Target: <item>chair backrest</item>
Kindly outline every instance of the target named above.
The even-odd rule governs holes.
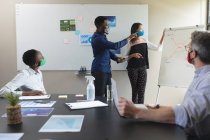
[[[114,103],[119,113],[118,106],[118,100],[119,102],[118,98],[119,99],[117,91],[116,82],[113,78],[111,79],[112,85],[112,91]]]

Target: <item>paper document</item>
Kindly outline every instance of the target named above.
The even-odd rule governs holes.
[[[38,100],[34,101],[22,101],[18,104],[22,106],[20,107],[51,107],[57,102],[55,101],[41,102],[37,102],[35,101],[39,101]]]
[[[27,117],[42,116],[47,116],[55,109],[53,108],[21,108],[21,111],[22,117]],[[2,117],[7,117],[6,112],[3,116],[2,114]]]
[[[30,100],[43,99],[48,99],[52,96],[48,94],[48,95],[34,96],[20,96],[19,99],[22,100]]]
[[[25,133],[0,133],[0,140],[20,140],[20,139],[23,135]]]
[[[84,115],[52,115],[49,120],[45,123],[39,131],[40,132],[80,132],[81,130],[82,124],[84,119]]]
[[[107,104],[106,104],[100,101],[84,101],[86,102],[82,102],[70,103],[66,103],[66,105],[67,105],[72,109],[82,109],[89,108],[100,107],[104,107],[109,105]]]

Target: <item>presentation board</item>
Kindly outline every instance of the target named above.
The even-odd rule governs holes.
[[[159,75],[158,85],[162,86],[181,87],[188,87],[193,78],[195,69],[194,69],[193,65],[188,63],[187,60],[187,52],[188,54],[186,47],[189,43],[191,39],[191,33],[196,30],[204,30],[204,26],[198,26],[186,27],[174,28],[166,29],[163,45],[162,55],[160,68]]]
[[[96,4],[16,4],[16,22],[17,54],[17,69],[20,70],[26,67],[22,60],[22,56],[25,51],[31,49],[36,49],[41,51],[46,59],[47,60],[46,65],[41,68],[43,70],[79,70],[81,66],[85,66],[88,69],[90,69],[92,64],[93,56],[92,48],[90,44],[92,34],[94,33],[96,29],[94,23],[94,19],[98,16],[107,16],[110,22],[110,31],[107,37],[110,41],[116,42],[121,40],[129,36],[131,27],[134,22],[140,22],[144,25],[145,35],[146,39],[148,35],[148,5],[126,5]],[[127,63],[118,64],[112,60],[112,70],[125,70]],[[120,50],[116,51],[123,54],[127,49],[125,47]]]

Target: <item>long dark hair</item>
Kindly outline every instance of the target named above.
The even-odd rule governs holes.
[[[131,28],[131,34],[136,33],[141,25],[143,24],[141,23],[134,23]],[[132,38],[134,39],[130,40],[131,43],[133,43],[138,39],[136,38]]]

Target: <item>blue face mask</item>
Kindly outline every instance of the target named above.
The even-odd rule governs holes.
[[[142,30],[143,31],[139,31],[137,32],[137,36],[143,36],[144,35],[144,31]]]

